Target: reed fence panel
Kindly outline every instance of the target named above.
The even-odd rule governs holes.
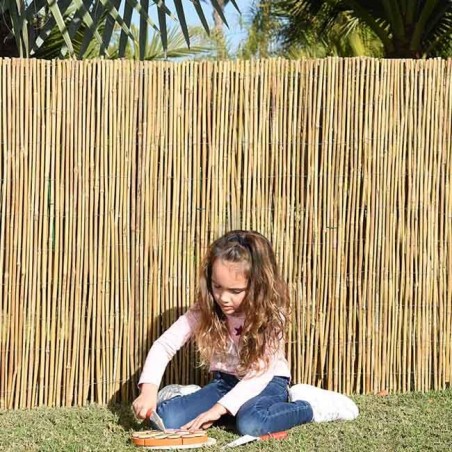
[[[293,312],[288,350],[294,380],[346,392],[407,391],[446,388],[452,378],[452,61],[350,59],[151,63],[124,61],[51,61],[0,59],[0,278],[0,408],[76,405],[132,399],[137,394],[136,381],[150,345],[194,300],[198,264],[209,242],[227,230],[238,228],[256,229],[271,239],[292,294]],[[196,365],[196,354],[192,345],[177,354],[165,376],[165,382],[203,383],[207,376]]]

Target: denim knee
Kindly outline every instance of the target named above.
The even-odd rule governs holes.
[[[181,410],[174,409],[174,408],[164,402],[159,404],[157,408],[157,413],[160,417],[162,419],[163,423],[166,428],[175,429],[179,428],[186,423],[185,417],[185,413]]]
[[[268,433],[268,429],[258,414],[254,411],[249,411],[243,414],[239,414],[236,418],[236,427],[240,435],[260,436]]]

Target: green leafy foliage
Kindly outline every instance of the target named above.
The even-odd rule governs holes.
[[[382,45],[369,28],[359,23],[355,18],[349,17],[346,12],[339,16],[337,22],[328,27],[321,25],[321,20],[328,19],[324,16],[330,11],[327,7],[323,9],[319,18],[314,18],[292,33],[290,28],[290,17],[286,17],[287,12],[271,0],[261,0],[257,6],[251,11],[251,18],[247,42],[241,48],[239,54],[242,58],[257,58],[279,56],[295,59],[300,58],[321,58],[329,56],[368,56],[381,57],[383,53]],[[286,34],[290,32],[290,37]]]
[[[207,54],[212,49],[205,41],[202,31],[198,28],[189,28],[188,30],[191,46],[187,48],[185,37],[178,28],[174,27],[167,31],[167,48],[165,49],[158,33],[154,33],[151,38],[146,44],[144,48],[144,53],[140,55],[139,38],[138,28],[132,25],[131,32],[134,37],[133,41],[129,40],[125,49],[125,58],[137,60],[150,60],[175,59]],[[111,57],[115,58],[119,56],[119,46],[120,34],[116,33],[108,50]]]
[[[370,40],[379,40],[383,56],[399,58],[416,58],[452,55],[452,2],[448,0],[314,0],[274,0],[271,4],[271,14],[279,20],[278,36],[284,49],[296,46],[309,47],[312,36],[319,36],[327,40],[337,37],[353,37],[361,40],[363,44]],[[349,50],[346,45],[343,52],[338,45],[339,55],[348,56]]]
[[[164,50],[168,48],[168,31],[167,20],[177,22],[184,37],[186,46],[190,47],[190,35],[185,16],[185,9],[188,1],[193,5],[206,32],[211,33],[204,15],[202,0],[174,0],[174,11],[170,10],[162,0],[0,0],[0,21],[4,26],[0,30],[0,36],[4,39],[14,37],[16,48],[8,51],[23,57],[34,56],[48,39],[52,43],[47,47],[53,49],[48,53],[54,55],[57,35],[55,29],[57,29],[64,43],[58,55],[63,56],[82,58],[90,56],[93,50],[92,42],[96,40],[100,55],[108,55],[108,47],[117,39],[114,31],[119,29],[120,37],[117,51],[119,57],[124,57],[128,41],[138,46],[140,59],[145,59],[149,28],[159,35]],[[132,31],[134,16],[139,17],[138,38]],[[212,1],[212,6],[225,21],[221,5],[216,1]],[[151,19],[150,8],[157,12],[158,24]],[[0,56],[11,56],[5,53],[0,50]],[[232,4],[238,9],[236,2],[231,0]]]

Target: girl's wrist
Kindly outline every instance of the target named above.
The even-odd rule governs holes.
[[[144,383],[140,386],[140,390],[141,394],[146,394],[144,395],[153,394],[157,394],[158,390],[158,388],[155,384],[151,383]]]
[[[217,412],[221,415],[223,415],[227,413],[228,411],[225,407],[218,403],[216,403],[215,406]]]

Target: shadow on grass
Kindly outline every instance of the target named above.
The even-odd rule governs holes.
[[[126,401],[122,402],[115,401],[117,400],[114,396],[110,401],[107,406],[108,410],[117,417],[119,425],[127,431],[130,430],[140,430],[142,426],[142,421],[137,419],[134,414],[130,402]]]
[[[143,422],[135,417],[131,406],[133,401],[139,394],[138,384],[145,358],[149,350],[147,344],[137,344],[138,352],[138,356],[143,356],[143,360],[139,365],[138,370],[125,381],[121,385],[108,402],[107,407],[118,419],[118,424],[127,430],[139,430],[150,427],[150,423],[145,421]],[[194,374],[186,369],[187,365],[196,361],[193,345],[189,347],[185,346],[177,353],[169,364],[162,382],[162,386],[169,384],[202,384],[204,380],[194,377],[194,381],[190,381],[190,376]],[[148,330],[147,338],[158,337],[187,310],[185,308],[172,308],[165,311],[159,316],[155,316]]]

